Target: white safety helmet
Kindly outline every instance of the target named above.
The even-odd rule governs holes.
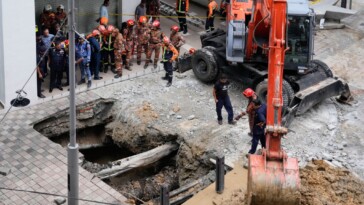
[[[52,6],[49,4],[47,4],[44,8],[45,11],[51,11],[52,10]]]
[[[58,9],[60,9],[64,10],[64,5],[60,4],[57,8]]]

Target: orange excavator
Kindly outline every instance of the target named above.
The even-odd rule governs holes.
[[[192,55],[179,59],[177,66],[181,73],[192,68],[197,79],[203,82],[214,82],[221,73],[229,74],[232,79],[248,84],[254,89],[259,98],[267,103],[266,134],[266,146],[259,155],[249,155],[248,178],[248,204],[260,205],[295,205],[300,203],[300,182],[298,160],[294,158],[290,158],[281,146],[281,139],[287,132],[287,127],[294,116],[303,114],[313,106],[325,99],[335,96],[339,96],[340,101],[350,101],[351,95],[347,83],[334,76],[329,67],[322,61],[313,59],[314,55],[314,43],[313,36],[315,24],[315,13],[308,5],[308,0],[229,0],[226,6],[226,30],[218,29],[200,36],[202,47]]]

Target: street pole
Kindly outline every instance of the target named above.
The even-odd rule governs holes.
[[[70,126],[69,124],[70,132],[70,138],[68,146],[68,205],[78,205],[79,179],[78,174],[79,176],[78,163],[78,145],[76,139],[76,116],[75,93],[75,31],[74,33],[75,25],[75,4],[74,0],[68,0],[69,15],[68,19],[69,37],[69,71],[70,93],[69,97],[70,101]]]

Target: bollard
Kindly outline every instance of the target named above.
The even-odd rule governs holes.
[[[224,156],[222,157],[216,157],[216,187],[216,191],[218,194],[222,194],[224,189],[224,165]]]
[[[161,185],[160,201],[160,205],[169,205],[169,194],[168,185],[162,184],[164,185]]]
[[[341,6],[342,8],[346,8],[347,6],[347,0],[341,0]]]

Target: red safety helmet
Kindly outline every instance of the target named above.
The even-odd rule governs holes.
[[[160,27],[160,22],[158,20],[154,20],[156,21],[153,21],[152,26],[158,28]]]
[[[96,36],[101,34],[100,31],[95,29],[95,30],[92,31],[92,36]]]
[[[251,88],[247,88],[247,90],[246,88],[242,94],[246,97],[248,98],[253,96],[255,93]]]
[[[116,28],[112,25],[108,25],[107,27],[107,31],[110,33],[114,31],[113,30]]]
[[[169,44],[170,42],[170,40],[166,35],[163,39],[163,43],[165,44]]]
[[[130,19],[127,21],[127,25],[130,26],[134,26],[135,24],[134,20]]]
[[[179,27],[177,25],[173,25],[171,28],[171,32],[172,31],[178,32],[179,31]]]
[[[139,23],[147,23],[147,17],[145,16],[140,16],[139,21]]]
[[[194,49],[196,48],[190,48],[189,50],[189,54],[194,54],[196,50]]]

